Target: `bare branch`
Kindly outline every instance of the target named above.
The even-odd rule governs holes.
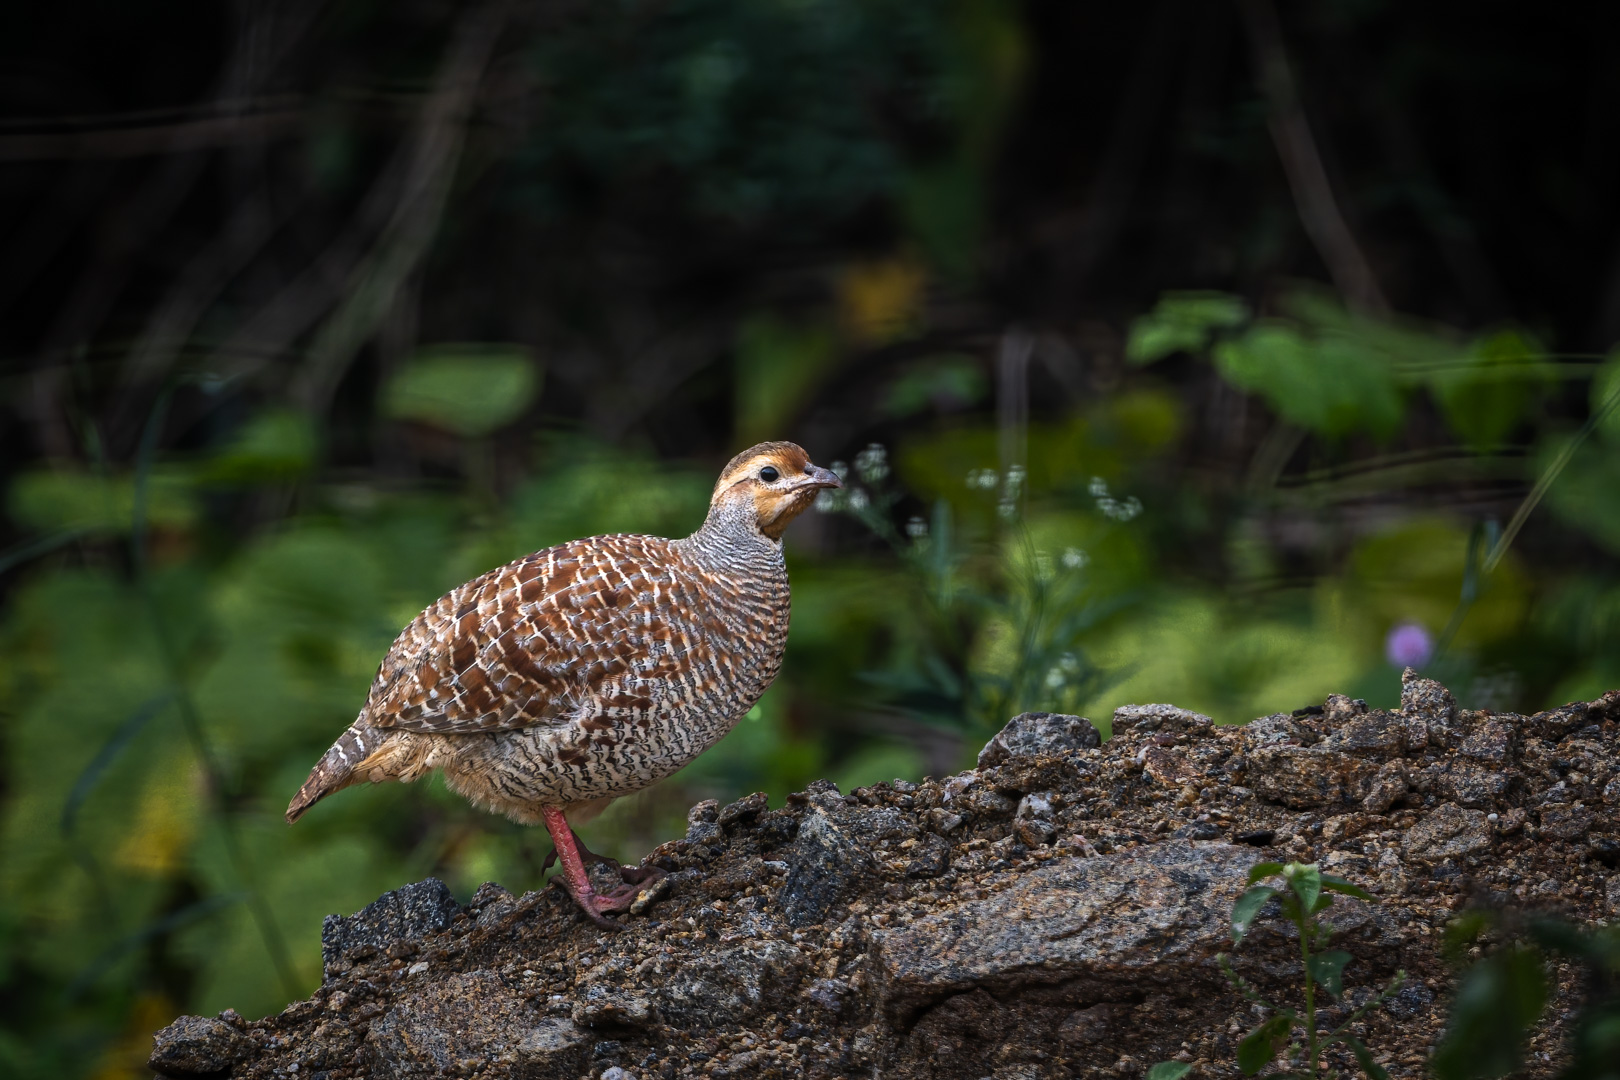
[[[285,109],[242,116],[220,116],[149,126],[67,132],[0,135],[0,163],[10,163],[84,159],[115,159],[180,153],[196,150],[266,142],[299,134],[307,117],[304,109]]]
[[[323,412],[350,362],[393,305],[401,287],[426,255],[439,225],[465,140],[467,121],[486,67],[507,15],[506,0],[499,0],[467,15],[457,29],[434,91],[424,106],[419,127],[410,147],[403,187],[393,215],[370,254],[347,278],[343,302],[317,334],[298,380],[295,395],[311,412]]]
[[[1386,313],[1391,310],[1372,268],[1341,210],[1298,95],[1275,10],[1269,0],[1239,0],[1254,56],[1258,85],[1268,104],[1269,126],[1303,226],[1340,291],[1351,306],[1370,313]]]

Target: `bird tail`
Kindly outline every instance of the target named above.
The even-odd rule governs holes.
[[[356,775],[356,768],[381,742],[380,734],[368,726],[357,723],[344,732],[315,766],[287,808],[285,816],[289,824],[296,822],[312,805],[335,792],[360,781],[362,777]]]

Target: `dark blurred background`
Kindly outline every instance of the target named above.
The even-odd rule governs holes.
[[[4,517],[0,525],[0,1074],[22,1077],[141,1075],[150,1031],[182,1011],[272,1012],[317,984],[319,919],[432,873],[465,896],[484,879],[537,888],[545,838],[470,810],[437,782],[344,792],[289,830],[280,813],[312,762],[354,715],[391,637],[443,590],[524,552],[592,532],[689,532],[725,459],[760,438],[793,438],[851,482],[788,533],[795,619],[784,676],[729,739],[673,780],[608,812],[586,839],[631,860],[676,834],[693,799],[951,772],[1014,711],[1063,708],[1105,722],[1118,703],[1170,701],[1233,723],[1345,692],[1389,705],[1407,663],[1449,682],[1466,706],[1532,710],[1620,684],[1620,409],[1620,148],[1616,5],[1155,0],[1138,4],[941,0],[67,3],[0,10],[0,334]]]

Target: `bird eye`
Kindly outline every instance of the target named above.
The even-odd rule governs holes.
[[[759,476],[762,481],[769,482],[773,482],[777,480],[780,474],[776,468],[771,466],[766,466],[760,470]]]

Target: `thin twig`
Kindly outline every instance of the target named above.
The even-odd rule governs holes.
[[[132,570],[138,592],[144,604],[181,719],[183,729],[202,768],[215,806],[223,846],[235,877],[243,886],[249,911],[288,999],[296,999],[300,992],[283,935],[268,902],[257,885],[251,863],[242,847],[224,794],[225,773],[212,746],[185,675],[181,657],[150,581],[145,544],[147,492],[156,445],[174,388],[172,381],[155,402],[139,444],[133,499],[130,548]]]
[[[33,419],[47,456],[64,459],[72,457],[73,446],[61,416],[60,400],[65,364],[73,349],[94,338],[129,279],[148,239],[169,221],[203,174],[209,155],[194,151],[172,153],[156,168],[126,205],[96,256],[90,260],[42,341],[42,362],[34,381]],[[212,96],[221,102],[245,102],[275,68],[254,55],[253,35],[241,35]],[[273,59],[283,56],[313,20],[320,6],[317,0],[300,7],[281,5],[295,15],[289,19],[280,9],[275,15],[260,15],[265,21],[278,20],[284,34],[272,51]]]
[[[1483,565],[1482,572],[1488,574],[1494,570],[1531,514],[1557,478],[1573,458],[1578,449],[1620,402],[1620,383],[1569,442],[1565,444],[1520,505],[1501,537],[1492,548]]]
[[[1268,106],[1268,123],[1303,225],[1334,281],[1352,307],[1379,315],[1391,310],[1369,262],[1341,210],[1313,134],[1300,101],[1275,10],[1269,0],[1239,0],[1255,60],[1257,82]]]
[[[115,437],[139,399],[140,389],[162,381],[187,344],[200,320],[229,282],[240,273],[291,216],[298,203],[289,200],[272,218],[268,199],[245,199],[222,232],[196,255],[149,320],[126,361],[109,426]]]
[[[352,359],[393,305],[397,293],[425,257],[441,220],[465,139],[467,121],[493,48],[506,20],[507,0],[497,0],[466,16],[457,30],[433,93],[427,100],[410,153],[403,189],[394,211],[370,255],[351,273],[344,289],[345,298],[311,343],[295,395],[310,412],[323,412]]]
[[[88,131],[0,135],[0,163],[36,162],[82,159],[103,160],[162,155],[272,141],[297,136],[306,129],[308,116],[304,109],[283,109],[246,116],[217,116],[149,126]]]

